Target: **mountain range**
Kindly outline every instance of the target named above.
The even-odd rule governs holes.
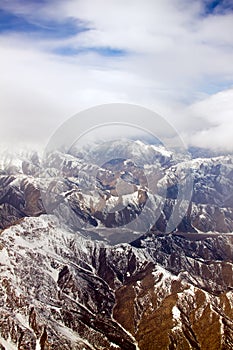
[[[203,151],[204,157],[200,157],[200,149],[184,155],[167,150],[160,145],[147,145],[139,140],[96,147],[91,151],[73,149],[65,153],[56,151],[40,158],[36,152],[22,153],[2,158],[0,165],[0,349],[44,349],[98,349],[183,350],[187,349],[216,350],[233,348],[233,177],[233,155],[211,156]]]

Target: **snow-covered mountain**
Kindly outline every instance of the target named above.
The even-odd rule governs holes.
[[[214,236],[201,240],[194,240],[175,235],[150,235],[131,245],[127,244],[109,246],[104,243],[86,240],[78,234],[65,231],[58,227],[53,218],[46,215],[36,218],[25,218],[19,223],[3,231],[0,238],[0,277],[1,281],[0,288],[0,341],[3,349],[108,349],[233,349],[233,236]]]
[[[128,228],[125,242],[130,242],[149,230],[168,233],[172,231],[185,232],[224,232],[228,233],[233,231],[233,156],[222,156],[211,158],[191,158],[186,155],[176,154],[166,150],[161,146],[145,145],[141,142],[137,141],[124,144],[118,143],[101,147],[96,147],[92,152],[79,154],[75,151],[71,154],[66,154],[59,152],[53,152],[41,162],[35,153],[25,159],[12,159],[12,163],[2,164],[0,183],[0,201],[1,213],[0,228],[5,228],[23,217],[40,215],[44,213],[53,214],[60,218],[62,223],[74,230],[83,230],[91,237],[113,243],[124,242],[123,236],[119,237],[121,230],[125,236],[124,228]]]
[[[75,349],[107,349],[173,350],[178,349],[229,350],[233,348],[233,216],[233,156],[194,159],[165,150],[162,146],[144,145],[138,141],[122,147],[120,143],[101,149],[96,147],[92,153],[82,154],[74,150],[68,154],[54,152],[41,161],[35,153],[10,158],[0,163],[0,226],[0,349],[56,350]],[[167,233],[167,226],[173,227],[173,233]]]

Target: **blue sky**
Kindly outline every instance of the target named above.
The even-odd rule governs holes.
[[[40,36],[44,38],[66,38],[70,36],[74,35],[81,31],[88,30],[85,27],[79,26],[78,21],[73,19],[65,19],[64,21],[48,20],[39,20],[27,18],[27,17],[22,15],[13,13],[4,9],[0,9],[0,33],[24,33],[28,35],[35,35]]]
[[[33,16],[27,16],[23,13],[6,9],[2,9],[0,4],[0,33],[3,34],[19,33],[32,38],[37,39],[51,40],[67,39],[80,33],[90,30],[87,23],[82,23],[82,21],[76,18],[71,17],[58,20],[55,18],[51,19],[47,18],[36,18]],[[109,46],[85,47],[72,47],[72,45],[61,45],[51,50],[52,53],[63,56],[72,56],[84,53],[85,52],[93,52],[103,56],[117,57],[126,55],[126,50]],[[31,1],[30,3],[38,6],[38,2],[42,6],[46,6],[47,1]],[[23,3],[27,5],[28,1]]]
[[[15,8],[6,6],[7,2],[3,0],[3,5],[0,4],[0,33],[20,32],[30,34],[36,34],[49,38],[53,37],[56,38],[68,37],[90,29],[89,27],[76,18],[69,17],[64,20],[60,20],[43,18],[26,14],[22,11],[14,11]],[[199,4],[202,4],[202,8],[203,16],[217,15],[233,11],[233,2],[230,0],[204,0]],[[37,9],[40,7],[46,7],[50,2],[46,0],[31,1],[33,0],[25,1],[22,0],[11,3],[16,4],[16,9],[24,8],[31,5],[32,10]],[[53,5],[56,9],[56,1],[50,1]]]
[[[188,1],[184,0],[165,0],[160,2],[152,0],[71,0],[31,1],[1,0],[0,5],[0,96],[1,100],[0,111],[5,127],[0,136],[4,139],[24,140],[45,142],[55,128],[71,115],[85,108],[104,103],[119,102],[136,103],[152,109],[165,116],[189,142],[213,146],[211,142],[216,132],[216,124],[223,136],[218,142],[228,146],[231,139],[224,137],[232,126],[231,105],[226,103],[227,109],[222,105],[222,113],[215,117],[213,106],[226,98],[232,100],[231,95],[233,83],[233,5],[232,0],[213,1],[203,0]],[[200,138],[205,130],[209,130],[205,135],[206,143]],[[213,117],[209,118],[209,109]],[[226,128],[226,134],[222,130]]]
[[[205,13],[208,15],[212,14],[216,14],[225,13],[233,10],[233,2],[230,0],[213,0],[215,1],[209,0],[205,0],[204,3]]]
[[[18,33],[35,39],[51,40],[67,39],[80,33],[90,30],[87,23],[84,23],[77,18],[71,17],[61,19],[31,16],[32,15],[27,15],[23,12],[5,8],[1,9],[1,3],[0,6],[0,34],[11,34]],[[85,47],[74,47],[66,45],[62,45],[50,50],[57,55],[72,56],[85,52],[93,52],[103,56],[114,56],[118,57],[127,54],[125,50],[109,46]],[[42,6],[46,6],[47,1],[31,1],[27,2],[25,1],[23,6],[28,6],[28,3],[35,6],[31,8],[38,8],[38,3]]]

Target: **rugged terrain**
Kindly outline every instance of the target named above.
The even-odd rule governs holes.
[[[176,235],[157,235],[151,234],[131,245],[127,244],[108,246],[104,243],[88,241],[76,234],[59,229],[51,216],[42,216],[38,218],[26,218],[16,225],[4,231],[1,236],[1,294],[0,324],[2,349],[164,349],[233,349],[233,237],[220,235],[200,240],[187,239]]]
[[[14,223],[20,218],[30,216],[37,216],[43,213],[55,214],[72,229],[77,230],[88,224],[89,231],[94,230],[94,239],[99,236],[102,228],[116,228],[127,225],[128,231],[144,233],[153,226],[154,230],[160,232],[168,232],[176,230],[183,232],[213,232],[228,233],[233,231],[233,156],[222,156],[210,158],[189,158],[185,155],[176,155],[160,147],[135,142],[124,145],[114,144],[111,149],[99,151],[99,157],[94,153],[89,159],[83,154],[53,152],[42,163],[35,153],[26,156],[22,155],[15,159],[0,164],[0,203],[1,213],[0,228],[5,228]],[[107,239],[113,243],[117,243],[117,234]],[[126,241],[130,241],[135,238],[133,234]],[[182,212],[174,214],[180,207]],[[137,225],[133,226],[135,217]]]
[[[215,350],[233,348],[233,214],[233,156],[206,158],[181,158],[159,147],[131,143],[129,148],[117,153],[115,144],[113,150],[109,149],[105,162],[99,164],[83,161],[85,155],[54,153],[42,163],[36,154],[23,155],[1,163],[0,190],[0,222],[2,231],[0,237],[0,349],[81,349],[121,349],[160,350],[187,349]],[[179,204],[179,192],[185,185],[182,179],[192,176],[192,194],[185,194],[183,217],[171,233],[166,233],[166,229],[175,207]],[[143,216],[137,231],[128,224]],[[143,211],[147,209],[148,221],[153,225],[148,229]],[[113,159],[111,152],[120,155]],[[153,205],[147,206],[148,197]],[[152,215],[158,209],[159,215]],[[153,178],[153,187],[150,182]]]

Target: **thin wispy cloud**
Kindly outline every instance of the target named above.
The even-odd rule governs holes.
[[[212,148],[211,136],[200,142],[204,130],[213,133],[213,119],[206,116],[210,97],[224,90],[227,97],[233,84],[233,14],[231,1],[201,1],[189,2],[182,0],[164,0],[163,2],[131,0],[127,1],[119,0],[17,1],[3,1],[0,5],[0,48],[1,100],[0,113],[5,128],[1,131],[1,139],[20,141],[25,140],[45,142],[56,127],[71,115],[84,108],[103,103],[124,102],[141,104],[162,114],[192,143]],[[223,126],[219,140],[225,147],[232,148],[225,142]],[[221,103],[224,116],[226,105],[216,97],[216,103]],[[232,126],[228,120],[224,118],[224,125]],[[204,101],[196,109],[197,101]],[[192,131],[195,130],[195,138]]]

